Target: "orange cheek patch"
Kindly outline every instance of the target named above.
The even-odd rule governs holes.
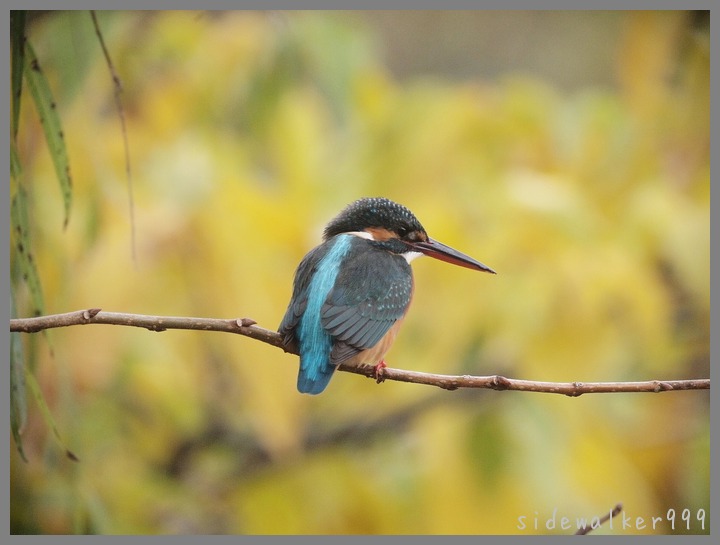
[[[397,238],[397,234],[394,233],[384,228],[378,227],[372,227],[365,230],[371,234],[374,240],[379,241],[383,241],[387,240],[391,238]]]

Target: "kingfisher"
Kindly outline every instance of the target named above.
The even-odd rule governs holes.
[[[496,274],[490,267],[431,238],[414,214],[404,206],[385,198],[360,198],[350,204],[328,223],[324,230],[323,241],[303,258],[295,273],[292,296],[278,331],[282,335],[285,348],[299,353],[300,361],[297,388],[300,393],[320,394],[326,387],[339,364],[373,364],[378,379],[380,369],[385,366],[384,357],[391,346],[409,307],[415,287],[410,262],[423,255],[471,269]]]

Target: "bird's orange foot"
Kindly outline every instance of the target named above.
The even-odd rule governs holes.
[[[378,364],[373,367],[374,372],[374,376],[378,384],[384,381],[383,373],[383,369],[387,368],[387,364],[382,359]]]

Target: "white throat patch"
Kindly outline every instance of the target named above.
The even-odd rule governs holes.
[[[420,252],[411,251],[403,254],[402,255],[408,263],[409,263],[415,259],[424,255],[424,254]]]

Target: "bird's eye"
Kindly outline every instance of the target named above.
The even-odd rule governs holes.
[[[397,233],[401,239],[407,236],[410,231],[409,228],[402,226],[398,228]]]

